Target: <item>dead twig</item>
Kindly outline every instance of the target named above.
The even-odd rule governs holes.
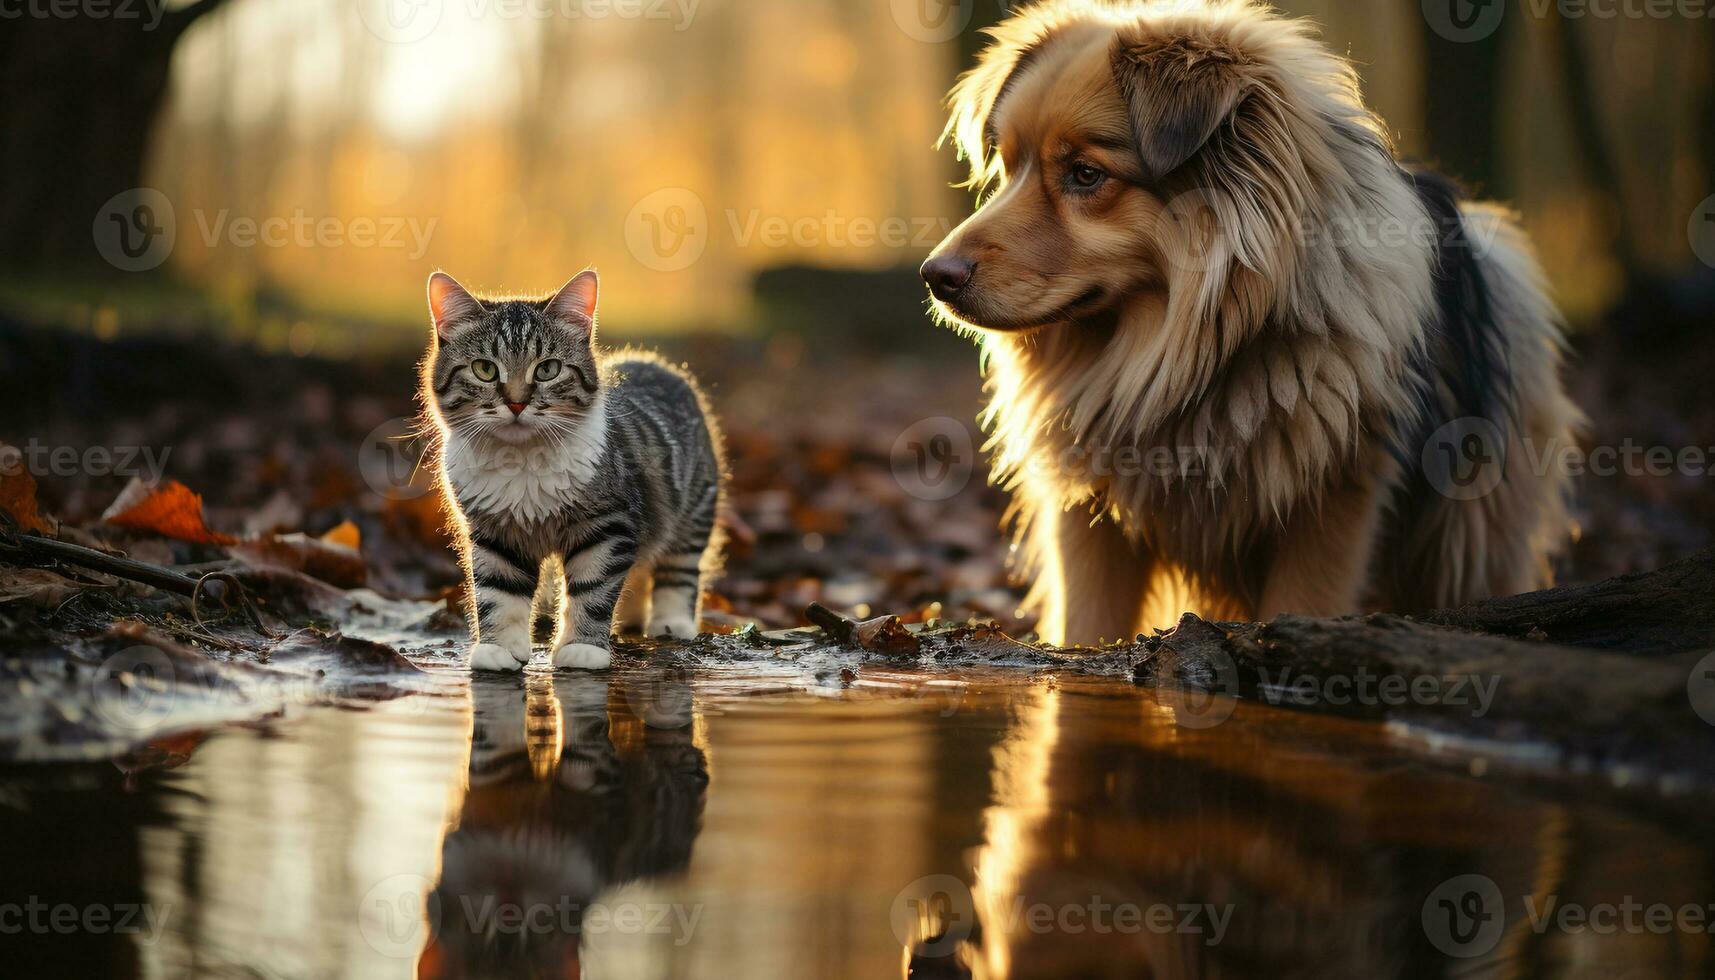
[[[851,620],[816,602],[811,602],[805,610],[805,617],[838,643],[895,656],[910,656],[918,654],[921,649],[920,640],[906,628],[896,615],[886,615],[862,621]]]
[[[228,571],[212,571],[195,577],[164,567],[29,533],[21,533],[7,515],[0,514],[0,559],[20,564],[14,555],[35,561],[55,561],[146,585],[191,599],[191,614],[200,627],[203,621],[199,605],[205,600],[211,600],[224,610],[239,608],[245,613],[256,631],[264,635],[271,635],[261,620],[259,612],[238,579]]]

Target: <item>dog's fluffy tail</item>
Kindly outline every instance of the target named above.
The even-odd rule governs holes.
[[[1391,508],[1392,533],[1384,534],[1377,578],[1385,607],[1403,609],[1442,608],[1490,595],[1508,595],[1552,585],[1551,557],[1564,545],[1568,534],[1569,478],[1561,456],[1576,445],[1585,420],[1560,385],[1565,333],[1536,258],[1513,215],[1496,206],[1459,201],[1453,185],[1414,174],[1424,205],[1439,227],[1436,276],[1437,311],[1420,367],[1414,418],[1396,423],[1394,455],[1405,476]]]

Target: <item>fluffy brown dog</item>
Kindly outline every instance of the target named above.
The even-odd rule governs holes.
[[[1571,442],[1580,416],[1560,388],[1560,326],[1527,243],[1506,212],[1461,201],[1452,184],[1398,163],[1382,123],[1363,105],[1354,72],[1304,25],[1248,3],[1117,5],[1058,0],[1016,13],[952,92],[948,129],[985,200],[922,267],[942,317],[980,336],[992,399],[984,418],[999,480],[1009,489],[1046,640],[1085,643],[1171,624],[1183,610],[1223,619],[1428,608],[1546,585],[1549,556],[1566,532],[1564,475],[1539,462]]]

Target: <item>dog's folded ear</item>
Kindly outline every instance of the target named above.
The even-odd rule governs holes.
[[[1201,149],[1257,83],[1248,60],[1230,48],[1211,42],[1185,37],[1145,37],[1120,33],[1110,54],[1115,79],[1127,102],[1140,157],[1156,182],[1170,175]]]

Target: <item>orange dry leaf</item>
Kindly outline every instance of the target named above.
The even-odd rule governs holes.
[[[345,520],[321,536],[320,541],[325,544],[359,550],[361,542],[361,535],[359,527],[349,520]]]
[[[53,522],[39,514],[36,493],[36,481],[23,462],[22,456],[0,443],[0,507],[22,531],[33,531],[48,535],[57,534]]]
[[[113,525],[154,532],[165,536],[196,543],[231,544],[237,539],[210,530],[204,522],[201,497],[178,481],[167,481],[153,487],[134,479],[102,517],[105,522]]]

